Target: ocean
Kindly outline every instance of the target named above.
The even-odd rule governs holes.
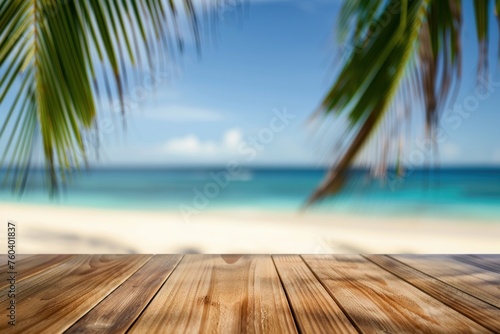
[[[90,169],[73,178],[55,198],[49,197],[39,170],[31,176],[30,186],[21,197],[12,193],[8,184],[0,187],[0,202],[14,202],[127,210],[150,210],[163,211],[180,210],[211,211],[240,210],[244,212],[269,211],[284,211],[299,212],[327,171],[320,169],[292,168],[244,168],[235,172],[222,168],[124,168],[120,169]],[[436,170],[410,170],[405,177],[397,177],[391,170],[385,180],[373,179],[367,171],[355,170],[344,190],[309,209],[316,212],[367,215],[429,216],[473,220],[485,220],[500,224],[500,167],[444,168]],[[5,171],[0,171],[1,179]]]

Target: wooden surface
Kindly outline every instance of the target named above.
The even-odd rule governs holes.
[[[8,283],[4,278],[0,283],[1,333],[226,333],[500,333],[500,256],[494,255],[418,255],[196,255],[36,255],[19,257],[16,262],[16,327],[8,326],[6,309],[10,300],[7,296]],[[0,268],[6,277],[7,270],[5,258],[0,258]]]
[[[296,333],[294,321],[270,255],[248,256],[186,255],[157,296],[139,318],[132,328],[131,333],[147,333],[152,332],[177,333],[183,331],[195,333],[202,331],[226,333],[271,333]]]

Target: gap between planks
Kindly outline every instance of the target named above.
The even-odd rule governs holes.
[[[382,268],[390,272],[396,276],[438,300],[469,318],[477,323],[486,327],[494,332],[500,328],[500,309],[452,286],[436,278],[395,259],[395,258],[385,255],[362,255],[367,259]]]
[[[275,261],[274,255],[271,255],[271,258],[280,282],[281,286],[286,298],[288,306],[292,315],[294,322],[296,328],[298,333],[301,334],[302,332],[299,326],[298,320],[297,319],[297,315],[293,308],[291,307],[290,302],[290,298],[288,293],[284,286],[283,281],[280,274]]]
[[[305,255],[302,257],[325,287],[349,316],[362,332],[370,333],[383,332],[442,332],[485,333],[491,331],[457,311],[377,265],[358,255]]]
[[[23,315],[15,328],[16,332],[31,333],[57,333],[65,330],[102,300],[106,296],[125,281],[151,257],[143,255],[75,255],[59,263],[60,265],[52,266],[34,276],[28,277],[18,283],[17,306],[18,313]],[[0,330],[7,329],[7,323],[1,322]],[[7,295],[1,295],[0,302],[5,302]]]
[[[500,291],[498,288],[500,285],[500,275],[492,271],[459,261],[454,259],[449,256],[439,255],[426,256],[418,255],[393,255],[391,257],[396,259],[403,263],[408,265],[462,291],[495,307],[500,308]]]
[[[141,315],[158,293],[182,259],[183,255],[154,255],[125,281],[109,294],[71,326],[65,333],[71,334],[82,333],[103,333],[118,334],[125,333]]]
[[[273,255],[272,257],[278,275],[288,300],[289,305],[295,320],[299,332],[310,333],[326,332],[333,333],[358,333],[358,329],[324,287],[315,274],[311,270],[299,255]]]

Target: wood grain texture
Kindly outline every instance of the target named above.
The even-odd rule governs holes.
[[[419,255],[396,255],[394,258],[412,267],[436,278],[440,280],[499,308],[500,308],[500,275],[457,260],[452,259],[450,256],[442,255],[425,256]]]
[[[125,333],[167,279],[182,257],[181,255],[156,255],[128,279],[69,329],[65,334],[76,333],[107,333],[116,334]]]
[[[69,255],[36,255],[34,256],[21,256],[21,258],[16,256],[15,267],[16,267],[17,277],[16,276],[17,283],[38,273],[44,271],[61,263],[65,261],[70,261],[71,257],[76,257]],[[0,282],[0,290],[4,289],[9,284],[5,279]],[[0,267],[0,272],[5,273],[7,272],[7,263]]]
[[[302,333],[358,333],[354,326],[310,270],[299,255],[273,255],[274,261],[291,307],[297,324]]]
[[[497,308],[455,288],[439,280],[410,267],[388,256],[374,255],[365,255],[366,258],[428,294],[471,319],[493,331],[500,331],[500,309]]]
[[[358,255],[344,255],[340,256],[328,255],[321,256],[315,255],[304,255],[304,260],[329,292],[337,301],[362,332],[369,333],[490,333],[487,329],[483,327],[385,270]]]
[[[79,255],[71,257],[71,261],[63,261],[59,264],[22,281],[18,283],[17,306],[18,321],[13,329],[5,321],[0,322],[0,332],[9,331],[19,333],[58,333],[64,331],[124,281],[146,262],[152,256],[140,255]],[[5,305],[7,295],[2,291],[0,298],[0,305]]]
[[[24,260],[30,257],[37,256],[33,254],[16,254],[16,261],[19,261]],[[0,254],[0,266],[4,266],[7,262],[8,258],[8,255],[6,254]]]
[[[500,255],[494,255],[496,256],[488,255],[452,255],[451,258],[468,264],[473,265],[484,270],[491,271],[495,273],[500,274]]]
[[[175,333],[179,332],[194,333],[204,332],[214,333],[296,333],[296,327],[277,273],[270,255],[243,256],[233,255],[186,255],[171,276],[133,326],[130,333]]]
[[[18,257],[16,262],[17,276],[17,326],[13,328],[0,321],[0,333],[58,333],[65,330],[69,333],[160,333],[193,332],[252,333],[256,332],[277,333],[353,333],[357,331],[365,333],[475,333],[500,332],[500,308],[496,307],[500,259],[499,255],[392,256],[274,255],[246,256],[230,255],[187,255],[180,261],[181,255],[162,256],[140,255],[39,255]],[[1,281],[0,306],[7,305],[6,285]]]

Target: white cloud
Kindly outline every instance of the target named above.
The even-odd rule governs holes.
[[[241,130],[237,129],[232,129],[225,132],[223,138],[223,146],[228,149],[231,150],[236,150],[239,145],[242,141],[243,134],[242,134]]]
[[[183,123],[190,122],[215,122],[224,120],[224,116],[220,113],[210,110],[201,108],[180,106],[167,106],[160,109],[155,109],[148,111],[144,113],[144,117],[148,119],[173,122]]]
[[[190,154],[197,154],[202,153],[209,154],[214,153],[217,149],[215,143],[211,142],[207,142],[203,143],[194,135],[190,135],[180,138],[175,138],[167,142],[165,146],[166,150],[173,153]]]
[[[221,154],[234,153],[242,141],[243,133],[238,129],[231,129],[223,133],[223,137],[220,142],[208,141],[201,141],[196,135],[192,134],[183,137],[170,139],[164,146],[163,150],[169,153],[173,153],[183,155],[208,155]]]

